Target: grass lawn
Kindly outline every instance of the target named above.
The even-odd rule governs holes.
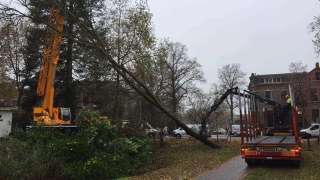
[[[205,172],[211,170],[230,158],[239,154],[239,149],[240,145],[239,142],[225,143],[220,143],[223,148],[217,149],[213,149],[206,146],[190,138],[191,139],[187,139],[171,140],[168,143],[167,141],[165,146],[161,148],[156,148],[153,160],[139,171],[139,175],[130,178],[128,179],[135,180],[148,179],[152,180],[157,179],[189,179]]]
[[[259,167],[253,168],[248,171],[248,175],[246,177],[247,180],[290,180],[294,179],[299,180],[319,180],[320,178],[320,145],[317,144],[317,142],[313,142],[311,148],[312,146],[312,151],[304,151],[302,155],[304,159],[302,164],[300,168],[298,168],[290,167],[290,164],[288,164],[284,167],[275,167],[269,166]]]

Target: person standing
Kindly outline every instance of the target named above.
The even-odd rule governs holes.
[[[291,97],[288,95],[286,95],[286,101],[288,110],[291,110],[292,106],[293,106]]]
[[[286,120],[288,120],[284,123],[286,123],[285,126],[286,127],[288,127],[289,129],[290,125],[290,124],[292,116],[292,109],[293,105],[292,98],[288,95],[286,95],[286,106],[285,110],[286,108],[286,114],[285,112],[286,116]]]

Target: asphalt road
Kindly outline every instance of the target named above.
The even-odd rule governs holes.
[[[226,135],[219,135],[218,138],[219,140],[224,140],[228,138],[228,136]],[[239,137],[232,137],[232,139],[231,137],[232,141],[239,141],[242,139]],[[185,139],[190,138],[192,137],[188,135],[184,135],[180,138]],[[217,139],[217,136],[215,135],[211,135],[210,139],[214,140]],[[166,136],[167,139],[173,138],[177,138],[176,137],[172,136]]]
[[[237,156],[224,163],[217,168],[202,175],[201,175],[195,179],[199,180],[241,180],[245,177],[247,170],[247,165],[243,159],[242,160],[241,156]]]

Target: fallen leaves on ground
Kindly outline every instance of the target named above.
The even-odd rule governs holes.
[[[211,170],[232,157],[239,154],[239,149],[240,145],[239,142],[225,143],[220,143],[221,147],[220,149],[213,149],[202,144],[190,138],[191,139],[174,139],[167,142],[164,147],[160,147],[156,146],[153,160],[148,164],[147,164],[139,171],[139,175],[129,178],[135,180],[143,180],[141,179],[149,180],[162,179],[160,180],[183,179],[190,179],[194,177],[207,171]]]

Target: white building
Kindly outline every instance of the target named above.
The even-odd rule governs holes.
[[[12,122],[12,114],[15,109],[16,108],[4,107],[0,107],[0,138],[8,136],[11,132]]]

